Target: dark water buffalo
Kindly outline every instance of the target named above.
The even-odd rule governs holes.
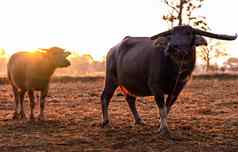
[[[135,104],[136,96],[154,96],[157,104],[160,110],[160,133],[162,134],[169,133],[167,125],[167,116],[173,104],[176,100],[179,94],[185,85],[193,70],[194,69],[196,56],[195,47],[201,45],[207,45],[206,41],[202,36],[224,40],[233,40],[237,38],[237,36],[221,35],[206,32],[187,26],[177,26],[170,30],[151,37],[126,37],[118,44],[112,48],[110,50],[107,55],[106,68],[106,74],[105,87],[101,96],[102,114],[102,126],[105,126],[109,124],[108,111],[109,102],[115,90],[119,85],[126,93],[126,99],[128,103],[135,120],[135,123],[140,124],[143,122],[138,113]],[[168,95],[165,103],[164,95]]]

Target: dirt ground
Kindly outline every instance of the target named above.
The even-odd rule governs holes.
[[[167,152],[179,152],[192,151],[197,152],[201,151],[209,152],[214,151],[218,152],[222,151],[233,152],[238,151],[238,79],[226,79],[220,80],[215,78],[205,79],[193,79],[186,87],[178,99],[169,116],[168,123],[170,129],[174,140],[159,136],[159,111],[152,97],[145,98],[146,102],[142,103],[138,98],[137,103],[138,109],[146,124],[145,126],[135,126],[127,104],[123,96],[118,96],[115,94],[110,105],[110,112],[112,128],[100,128],[99,124],[101,116],[100,97],[104,82],[103,78],[93,79],[75,79],[72,81],[52,82],[47,100],[46,110],[47,120],[43,122],[37,121],[33,122],[28,120],[22,121],[12,121],[12,117],[14,106],[13,97],[9,84],[0,84],[0,152],[76,152],[80,151],[91,152],[98,151],[109,152],[122,152],[126,151],[135,152],[156,152],[160,151]],[[26,109],[28,115],[29,113],[29,107],[28,98],[26,98]],[[39,104],[37,101],[36,110],[36,116],[39,112]]]

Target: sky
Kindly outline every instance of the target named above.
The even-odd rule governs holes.
[[[165,5],[159,0],[0,0],[0,48],[4,48],[9,54],[22,50],[29,50],[39,48],[46,48],[54,46],[58,46],[72,50],[79,53],[89,53],[97,60],[101,59],[113,45],[117,44],[121,39],[128,35],[133,36],[151,36],[167,29],[166,25],[161,19],[162,15],[166,12]],[[208,23],[212,30],[212,32],[226,34],[233,34],[238,33],[238,20],[236,16],[238,12],[237,6],[238,2],[235,0],[207,0],[203,7],[198,13],[208,18]],[[228,43],[227,47],[232,56],[238,57],[238,40]]]

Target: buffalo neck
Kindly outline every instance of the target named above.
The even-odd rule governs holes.
[[[39,74],[39,78],[42,79],[49,79],[53,74],[57,67],[56,68],[55,64],[52,63],[53,60],[48,57],[44,57],[42,60],[41,65],[39,65],[39,70],[40,70],[38,74]]]
[[[196,53],[195,48],[191,49],[193,50],[190,54],[186,56],[182,59],[179,60],[174,58],[174,57],[169,56],[172,62],[174,62],[174,65],[175,63],[179,73],[184,73],[191,74],[195,67],[196,59]]]

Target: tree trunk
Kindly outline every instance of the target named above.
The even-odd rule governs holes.
[[[210,58],[208,53],[207,57],[206,66],[206,71],[207,73],[210,69]]]
[[[182,25],[183,22],[182,17],[183,13],[182,15],[183,9],[184,0],[180,0],[180,4],[178,18],[179,21],[178,25]]]

